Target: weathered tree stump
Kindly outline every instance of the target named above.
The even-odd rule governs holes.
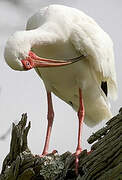
[[[30,127],[30,121],[26,128],[27,120],[27,114],[23,114],[20,122],[16,125],[13,123],[11,142],[10,147],[10,152],[6,157],[3,163],[2,171],[0,176],[0,180],[98,180],[121,180],[122,178],[122,119],[122,108],[121,108],[118,115],[114,117],[106,123],[106,126],[99,130],[91,136],[88,140],[89,144],[94,143],[91,148],[91,153],[87,155],[87,150],[84,150],[79,156],[79,173],[76,177],[75,170],[75,158],[70,152],[66,152],[60,156],[57,152],[49,154],[43,157],[38,156],[34,156],[31,152],[28,147],[27,141],[27,137]]]

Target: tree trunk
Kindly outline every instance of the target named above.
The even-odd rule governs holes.
[[[79,164],[78,175],[76,175],[75,170],[75,158],[70,152],[66,152],[60,156],[56,151],[43,157],[38,156],[34,156],[31,152],[28,147],[27,141],[27,137],[30,127],[30,121],[26,128],[27,120],[27,114],[23,114],[20,122],[16,125],[13,123],[11,142],[10,147],[10,151],[4,160],[2,170],[0,177],[0,180],[121,180],[122,178],[122,153],[121,155],[122,147],[122,108],[121,108],[118,115],[114,117],[106,123],[106,126],[99,130],[91,136],[89,137],[88,141],[90,144],[93,143],[90,155],[85,149],[79,156]]]

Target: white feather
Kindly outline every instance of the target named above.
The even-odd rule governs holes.
[[[82,12],[73,8],[68,7],[60,5],[51,5],[41,9],[28,20],[27,25],[27,31],[20,32],[20,36],[21,38],[19,46],[21,52],[22,42],[24,41],[28,44],[27,46],[38,55],[42,57],[57,59],[71,58],[76,57],[82,54],[87,55],[87,58],[83,59],[78,62],[68,66],[48,68],[37,68],[36,71],[43,80],[47,90],[51,91],[64,101],[69,104],[77,111],[79,106],[79,98],[78,89],[81,88],[83,93],[83,97],[85,108],[85,123],[90,126],[96,125],[98,123],[103,119],[107,119],[111,117],[111,113],[108,100],[101,88],[101,81],[107,81],[108,87],[108,96],[115,98],[117,93],[117,88],[115,68],[114,61],[113,48],[113,44],[111,39],[108,34],[103,31],[97,24],[94,20]],[[7,64],[11,64],[10,62]]]

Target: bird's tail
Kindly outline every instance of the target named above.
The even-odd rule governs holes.
[[[85,120],[83,121],[87,124],[85,125],[91,126],[91,127],[96,125],[102,121],[103,120],[107,120],[111,118],[112,116],[111,110],[110,109],[110,105],[108,97],[109,93],[111,95],[112,93],[114,97],[115,93],[116,95],[116,90],[114,88],[111,90],[111,94],[110,93],[110,84],[112,88],[113,87],[115,86],[109,82],[107,82],[108,94],[104,94],[106,93],[102,90],[101,85],[96,78],[96,76],[92,70],[91,68],[91,82],[89,84],[89,88],[87,88],[84,92],[84,96],[85,96],[84,100],[84,104],[86,111],[85,116]]]
[[[84,103],[85,109],[86,110],[85,113],[85,121],[84,119],[85,124],[91,127],[96,125],[102,121],[103,120],[107,120],[111,118],[112,116],[112,114],[110,110],[110,105],[106,97],[103,96],[105,96],[101,90],[100,95],[98,91],[98,93],[99,95],[93,98],[91,94],[91,98],[90,96],[88,101],[87,99]]]
[[[85,111],[85,118],[84,120],[85,124],[91,127],[96,125],[102,121],[103,120],[107,120],[111,118],[112,116],[112,114],[110,108],[110,104],[108,100],[108,98],[105,94],[103,90],[101,89],[101,85],[97,82],[91,74],[91,76],[90,81],[87,81],[85,88],[82,88],[83,99],[84,103]],[[75,97],[75,101],[73,102],[74,106],[73,108],[77,111],[78,111],[79,105],[79,96]]]
[[[83,92],[83,98],[85,110],[85,116],[84,123],[89,126],[92,127],[96,125],[102,121],[103,120],[107,120],[111,118],[112,116],[112,114],[110,110],[110,105],[107,99],[104,94],[100,88],[96,87],[98,88],[94,88],[90,89],[90,93],[88,89],[84,91]],[[79,108],[79,104],[74,103],[74,107],[73,107],[77,112]],[[77,97],[77,102],[79,101],[79,97]]]

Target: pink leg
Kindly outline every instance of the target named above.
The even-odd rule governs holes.
[[[78,174],[78,161],[79,163],[78,155],[82,152],[81,143],[81,138],[82,128],[84,117],[85,112],[84,107],[82,93],[81,89],[79,87],[79,108],[78,112],[77,116],[78,114],[79,123],[78,138],[78,145],[77,146],[75,155],[76,159],[75,166],[76,164],[76,174]]]
[[[44,155],[48,154],[49,144],[50,138],[52,127],[54,116],[54,114],[52,102],[51,92],[47,92],[47,96],[48,106],[48,113],[47,117],[48,121],[47,131],[45,143],[42,155]]]

